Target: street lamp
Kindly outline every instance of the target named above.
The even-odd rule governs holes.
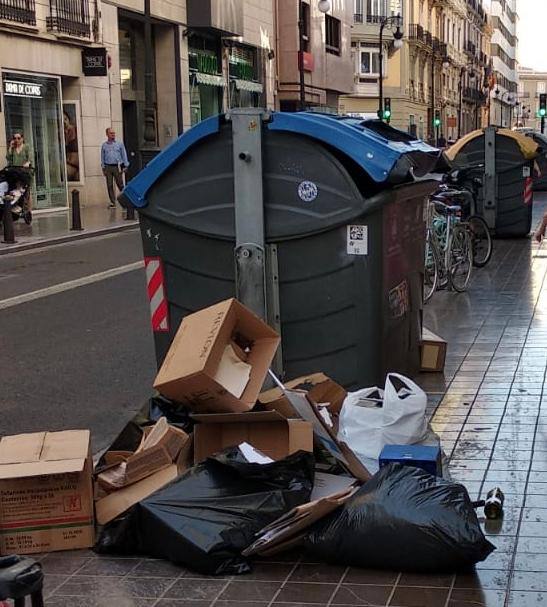
[[[304,111],[306,107],[305,78],[303,59],[304,61],[304,35],[305,31],[304,14],[304,4],[303,0],[299,0],[299,17],[298,21],[299,39],[299,78],[300,100],[300,110]],[[317,7],[320,12],[324,14],[330,11],[331,7],[331,3],[330,0],[318,0]]]
[[[393,16],[388,16],[382,17],[380,22],[379,43],[379,97],[378,118],[383,121],[384,117],[383,88],[383,35],[385,27],[389,26],[391,27],[396,26],[396,30],[393,34],[394,42],[394,48],[399,49],[403,47],[403,33],[401,29],[402,21],[400,14]]]

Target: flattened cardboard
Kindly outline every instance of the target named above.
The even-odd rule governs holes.
[[[245,442],[251,445],[274,460],[279,460],[300,450],[313,452],[313,429],[310,423],[299,419],[288,420],[275,411],[260,412],[213,414],[193,414],[193,419],[198,422],[194,427],[194,463],[198,463],[210,456],[228,447],[233,447]]]
[[[421,349],[421,370],[425,372],[442,372],[444,369],[447,350],[447,342],[443,339],[426,328],[424,326],[422,333],[422,337],[420,345]]]
[[[113,520],[134,505],[160,489],[176,478],[178,474],[178,466],[173,464],[168,467],[131,485],[127,486],[108,495],[100,499],[96,503],[96,515],[98,524],[104,525]]]
[[[327,425],[315,406],[309,399],[306,392],[295,390],[289,390],[283,387],[284,393],[293,408],[297,411],[301,418],[312,423],[314,435],[321,445],[330,452],[349,473],[357,479],[364,482],[370,479],[371,475],[364,465],[360,462],[351,449],[336,437],[336,427],[332,428]]]
[[[90,452],[90,432],[85,430],[52,433],[46,432],[7,437],[0,440],[0,554],[25,554],[85,548],[92,546],[94,542],[92,463]]]
[[[258,532],[256,541],[243,552],[243,556],[250,556],[254,554],[271,555],[290,549],[298,545],[303,537],[306,529],[344,504],[354,493],[358,488],[351,487],[347,489],[326,497],[298,506]]]
[[[303,391],[307,392],[311,400],[316,403],[328,403],[330,413],[335,414],[340,412],[343,402],[347,395],[346,390],[323,373],[317,373],[306,376],[303,376],[285,383],[285,388]],[[282,389],[278,387],[264,392],[259,395],[258,400],[266,409],[278,411],[287,418],[294,418],[299,416],[283,393]]]
[[[244,412],[253,408],[280,341],[278,334],[259,318],[235,299],[230,299],[185,317],[180,326],[155,380],[154,387],[164,396],[188,406],[198,412]],[[242,394],[239,398],[229,393],[226,387],[215,381],[215,376],[227,345],[233,342],[236,337],[249,344],[249,350],[246,354],[246,361],[251,367],[249,379]]]

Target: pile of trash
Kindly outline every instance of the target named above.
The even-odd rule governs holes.
[[[388,374],[384,387],[350,393],[321,372],[282,384],[269,370],[280,341],[276,332],[236,300],[226,300],[184,318],[153,384],[157,392],[93,467],[89,431],[47,432],[3,438],[0,442],[0,554],[24,554],[95,546],[97,552],[164,558],[203,574],[241,574],[251,570],[253,556],[269,556],[298,547],[325,561],[356,566],[425,572],[456,571],[482,561],[494,550],[481,531],[475,508],[465,488],[443,477],[442,451],[426,420],[426,394],[413,382],[402,375]]]

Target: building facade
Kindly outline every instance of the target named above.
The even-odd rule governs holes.
[[[398,51],[394,45],[393,28],[384,30],[384,66],[384,96],[391,99],[392,124],[421,138],[432,140],[441,135],[448,139],[455,139],[481,125],[483,121],[483,108],[486,102],[484,80],[488,65],[489,28],[487,15],[480,0],[401,0],[397,1],[377,0],[355,0],[354,28],[352,34],[355,74],[353,92],[340,100],[340,110],[348,113],[372,117],[379,111],[379,36],[382,19],[400,14],[402,18],[404,35],[402,48]],[[440,120],[440,128],[434,129],[434,120],[437,116]]]
[[[81,203],[89,206],[106,204],[106,191],[100,163],[100,147],[105,138],[105,128],[112,126],[126,146],[130,161],[129,178],[138,172],[146,162],[187,128],[210,115],[241,105],[274,106],[275,66],[275,26],[272,0],[111,0],[0,0],[0,156],[3,162],[13,131],[22,131],[31,150],[35,175],[32,190],[35,209],[39,211],[68,209],[71,190],[79,190]]]
[[[277,98],[276,106],[283,111],[294,111],[302,107],[338,111],[339,96],[351,91],[353,84],[353,68],[351,62],[351,44],[352,7],[350,0],[335,0],[327,13],[321,12],[318,0],[275,0],[277,19],[277,46],[276,51],[278,75]],[[303,39],[300,45],[300,33]]]
[[[547,72],[539,72],[529,68],[523,67],[519,67],[518,100],[514,110],[513,120],[512,125],[518,127],[526,127],[541,131],[541,119],[538,114],[539,110],[539,95],[547,93]]]
[[[490,102],[490,122],[495,125],[508,127],[517,102],[518,76],[516,57],[518,42],[516,33],[518,16],[516,0],[491,0],[492,29],[493,28],[491,51],[493,66],[493,85]]]

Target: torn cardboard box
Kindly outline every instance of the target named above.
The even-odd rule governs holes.
[[[270,374],[289,402],[293,410],[298,414],[300,418],[312,424],[315,438],[348,472],[357,479],[364,482],[370,479],[371,475],[349,447],[337,439],[336,435],[337,431],[336,423],[329,424],[316,404],[311,401],[306,392],[299,390],[291,390],[286,388],[271,372]]]
[[[296,390],[305,391],[313,402],[328,405],[329,412],[336,414],[340,412],[343,402],[347,395],[346,390],[323,373],[317,373],[307,376],[303,376],[288,382],[284,384],[285,388]],[[300,417],[291,405],[289,400],[284,394],[283,389],[277,387],[260,394],[257,401],[267,409],[277,411],[288,418]]]
[[[311,502],[296,507],[260,531],[255,542],[241,553],[245,556],[249,556],[257,554],[269,556],[291,549],[300,544],[306,530],[315,523],[341,506],[354,494],[357,489],[354,485],[338,492]]]
[[[90,432],[85,429],[59,432],[44,432],[5,437],[0,440],[0,555],[25,554],[85,548],[92,546],[94,542],[92,471],[92,461],[90,453]]]
[[[143,434],[143,438],[139,447],[134,453],[118,452],[106,453],[105,461],[113,466],[98,474],[98,482],[106,491],[113,491],[134,483],[147,477],[158,471],[168,467],[176,461],[181,451],[189,440],[189,436],[183,431],[168,424],[166,418],[162,416],[155,425],[147,428]]]
[[[447,342],[443,339],[426,328],[424,327],[422,332],[421,347],[421,370],[425,372],[441,372],[444,370],[447,348]]]
[[[229,447],[233,447],[243,443],[248,443],[261,452],[275,460],[280,460],[300,450],[313,452],[313,431],[311,423],[298,419],[287,419],[275,411],[257,411],[244,413],[204,414],[195,414],[191,417],[198,423],[194,427],[194,463],[199,463],[208,457]]]
[[[251,410],[254,406],[280,341],[278,334],[259,318],[235,299],[230,299],[185,317],[180,326],[153,385],[161,394],[198,412],[242,412]]]

